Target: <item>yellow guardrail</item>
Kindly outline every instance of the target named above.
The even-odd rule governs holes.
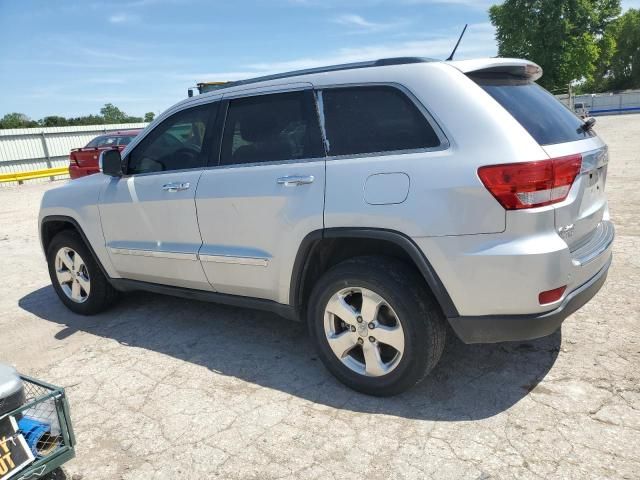
[[[4,173],[0,174],[0,183],[9,182],[20,182],[26,180],[64,175],[68,174],[68,167],[64,167],[43,169],[39,170],[31,171]]]

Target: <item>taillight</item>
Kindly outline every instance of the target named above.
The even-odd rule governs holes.
[[[581,153],[547,160],[529,162],[493,165],[480,167],[478,171],[478,175],[485,186],[504,208],[508,210],[523,209],[544,206],[563,201],[567,196],[573,183],[581,168],[582,160]]]
[[[75,155],[75,152],[71,152],[70,157],[70,163],[79,166],[79,164]]]

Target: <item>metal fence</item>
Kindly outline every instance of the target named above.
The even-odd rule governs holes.
[[[576,110],[576,105],[581,104],[588,114],[592,116],[605,115],[614,115],[632,113],[640,113],[640,91],[636,90],[617,93],[606,93],[575,95],[563,94],[555,95],[559,100],[572,110]]]
[[[610,115],[632,113],[640,113],[640,91],[628,91],[630,92],[577,95],[573,98],[574,105],[577,103],[582,103],[591,116],[604,115]]]
[[[21,172],[27,172],[51,168],[62,168],[68,165],[69,150],[85,146],[91,139],[106,132],[129,129],[144,128],[148,123],[123,124],[58,127],[12,129],[0,130],[0,175]],[[18,182],[7,182],[0,185],[14,185]],[[47,181],[47,179],[29,180],[30,182]],[[67,174],[57,174],[56,177],[63,177]]]

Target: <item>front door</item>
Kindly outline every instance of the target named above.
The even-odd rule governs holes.
[[[325,156],[314,97],[310,88],[282,93],[266,93],[225,100],[220,111],[226,111],[218,165],[205,170],[200,180],[196,196],[198,219],[203,241],[200,256],[203,268],[214,289],[219,292],[268,299],[287,304],[292,269],[298,246],[309,232],[323,228]]]
[[[115,269],[122,278],[182,287],[211,290],[197,257],[198,251],[202,243],[196,217],[195,194],[207,157],[210,144],[210,126],[218,103],[213,103],[182,110],[170,116],[156,127],[126,155],[127,172],[124,177],[110,179],[102,193],[99,206],[106,246]]]

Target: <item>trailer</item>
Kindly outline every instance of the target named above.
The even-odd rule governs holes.
[[[75,456],[75,438],[71,422],[68,403],[64,389],[24,375],[20,375],[11,367],[0,364],[0,480],[19,480],[42,477],[52,472]]]

